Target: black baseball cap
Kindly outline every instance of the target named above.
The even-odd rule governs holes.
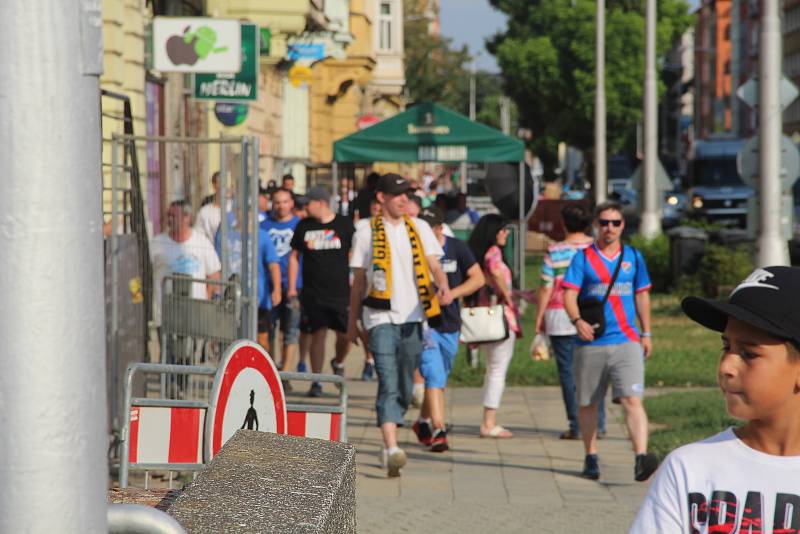
[[[721,332],[726,328],[728,317],[733,317],[781,339],[791,341],[800,347],[800,306],[797,301],[800,290],[800,267],[771,266],[757,269],[737,286],[726,301],[714,301],[697,297],[686,297],[680,305],[688,317],[709,329]]]
[[[421,210],[419,217],[426,222],[432,227],[443,224],[444,218],[442,211],[438,207],[434,206],[430,206]]]
[[[323,186],[315,186],[307,191],[306,196],[309,201],[314,200],[318,200],[328,202],[330,201],[330,194],[328,190]]]
[[[387,173],[380,177],[377,184],[376,190],[388,194],[396,195],[403,194],[414,189],[409,182],[401,176],[395,173]]]

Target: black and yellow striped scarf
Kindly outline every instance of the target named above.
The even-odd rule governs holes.
[[[378,215],[371,220],[372,238],[372,263],[371,268],[372,276],[368,296],[362,303],[368,307],[384,310],[391,310],[392,271],[391,266],[391,251],[385,230],[382,216]],[[419,299],[429,324],[434,327],[441,321],[441,309],[432,284],[424,249],[420,236],[411,218],[406,215],[404,219],[411,246],[415,277]]]

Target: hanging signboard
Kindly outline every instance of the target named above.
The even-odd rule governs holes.
[[[259,38],[260,34],[257,25],[242,23],[240,27],[241,55],[241,69],[235,73],[196,74],[194,78],[194,98],[202,100],[229,101],[255,101],[257,96],[259,55],[260,51]]]
[[[152,31],[154,68],[160,72],[215,73],[236,73],[241,65],[241,34],[238,21],[198,17],[154,17]]]

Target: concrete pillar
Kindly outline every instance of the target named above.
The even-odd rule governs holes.
[[[101,150],[99,76],[102,69],[102,23],[99,0],[6,0],[0,20],[0,174],[3,186],[0,200],[0,295],[3,305],[0,315],[0,430],[0,532],[102,532],[106,531],[107,438],[101,187]]]

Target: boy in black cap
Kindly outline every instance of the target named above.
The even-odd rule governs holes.
[[[682,302],[682,308],[691,319],[722,334],[722,352],[718,369],[718,381],[725,398],[727,413],[746,422],[743,426],[726,430],[708,439],[679,448],[668,455],[658,472],[631,528],[631,532],[686,533],[734,532],[747,533],[800,533],[800,306],[797,301],[800,290],[800,269],[789,267],[766,267],[755,271],[735,288],[727,301],[711,301],[691,296]]]

